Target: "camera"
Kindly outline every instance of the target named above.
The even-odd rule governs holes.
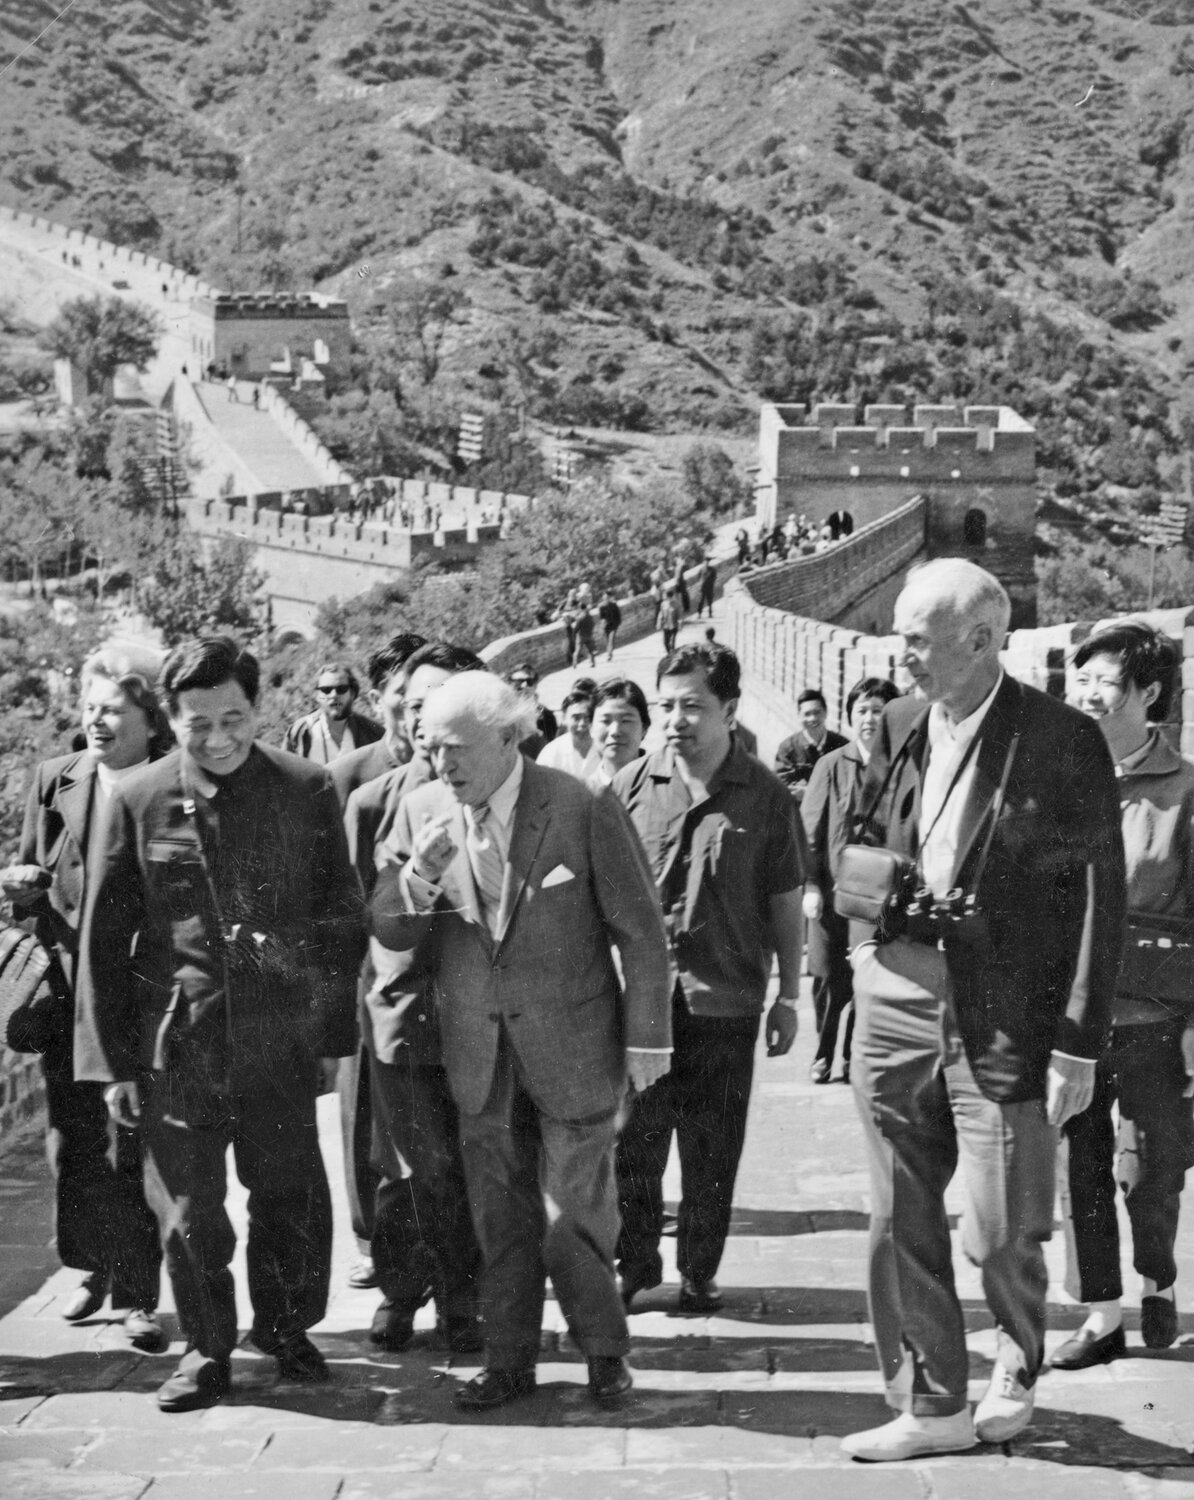
[[[942,947],[949,951],[962,951],[974,958],[985,956],[990,949],[990,936],[986,915],[978,908],[976,895],[955,887],[938,899],[928,886],[918,886],[906,901],[892,911],[890,924],[895,930],[879,933],[880,941],[890,941],[901,935],[911,941]]]

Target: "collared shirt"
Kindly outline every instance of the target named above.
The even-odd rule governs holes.
[[[314,723],[309,754],[307,758],[318,764],[330,765],[333,761],[357,748],[351,725],[346,721],[341,739],[338,744],[332,736],[325,716],[321,712]]]
[[[502,856],[503,863],[508,862],[516,807],[523,779],[523,756],[519,754],[511,771],[487,801],[490,812],[488,830]]]
[[[928,750],[922,782],[919,830],[921,871],[926,883],[938,897],[943,897],[952,886],[957,860],[961,818],[973,781],[976,756],[970,754],[959,775],[958,768],[975,740],[1003,680],[1002,669],[993,688],[977,709],[961,721],[953,723],[940,702],[932,704],[928,719]]]
[[[583,755],[576,749],[569,734],[566,732],[542,748],[536,762],[542,766],[567,772],[582,780],[586,780],[599,765],[600,753],[595,745],[591,745],[587,753]]]
[[[705,797],[694,802],[670,749],[638,759],[615,776],[612,788],[627,809],[644,846],[661,895],[683,993],[693,1014],[726,1018],[756,1016],[763,1006],[772,964],[770,899],[803,885],[807,866],[804,836],[793,803],[782,783],[734,740],[729,755],[710,780]]]

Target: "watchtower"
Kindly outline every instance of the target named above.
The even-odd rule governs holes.
[[[1035,522],[1035,430],[1009,406],[916,405],[912,410],[896,405],[867,405],[860,423],[855,406],[821,403],[811,406],[768,403],[761,408],[756,517],[761,526],[771,528],[801,514],[818,529],[834,512],[848,516],[855,528],[879,519],[919,494],[928,500],[927,556],[968,556],[1001,579],[1013,601],[1013,627],[1022,628],[1036,624],[1036,587],[1033,557]]]
[[[346,302],[314,293],[233,294],[222,292],[192,300],[190,319],[191,346],[199,369],[214,364],[245,380],[299,378],[312,367],[330,383],[346,368],[350,346],[350,327]]]

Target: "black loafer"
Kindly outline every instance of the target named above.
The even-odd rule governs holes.
[[[480,1321],[476,1317],[450,1316],[440,1322],[439,1329],[449,1353],[456,1355],[471,1354],[481,1352],[484,1347],[484,1336]]]
[[[126,1313],[123,1320],[123,1326],[132,1346],[140,1351],[153,1354],[163,1353],[168,1347],[169,1340],[160,1322],[152,1312],[142,1309],[133,1308]]]
[[[321,1384],[330,1381],[330,1371],[322,1354],[305,1334],[298,1334],[287,1340],[272,1351],[277,1361],[279,1379],[285,1382],[305,1384]]]
[[[69,1322],[80,1322],[94,1315],[103,1305],[108,1292],[109,1277],[104,1273],[94,1272],[88,1274],[62,1308],[62,1317]]]
[[[613,1401],[627,1393],[633,1387],[633,1375],[622,1357],[593,1356],[588,1361],[589,1376],[588,1381],[590,1393],[599,1402]]]
[[[817,1058],[811,1066],[809,1075],[812,1082],[819,1085],[826,1084],[830,1081],[831,1069],[830,1063],[825,1058]]]
[[[231,1387],[230,1361],[212,1359],[199,1364],[193,1369],[184,1370],[181,1366],[160,1388],[157,1395],[157,1403],[162,1412],[177,1413],[209,1407],[216,1404],[228,1395]]]
[[[1052,1369],[1069,1370],[1079,1370],[1110,1362],[1126,1354],[1126,1340],[1122,1325],[1105,1335],[1096,1337],[1082,1330],[1066,1341],[1054,1352],[1049,1361]]]
[[[399,1352],[409,1345],[414,1335],[413,1312],[407,1307],[387,1299],[381,1302],[373,1317],[368,1335],[371,1342],[390,1352]]]
[[[619,1281],[619,1291],[625,1310],[629,1311],[633,1299],[638,1293],[656,1288],[662,1283],[662,1275],[657,1273],[630,1273],[622,1276]]]
[[[1157,1349],[1170,1347],[1178,1337],[1178,1315],[1175,1301],[1171,1298],[1154,1295],[1147,1295],[1142,1298],[1141,1321],[1142,1338],[1146,1347]]]
[[[496,1408],[518,1399],[532,1395],[536,1388],[536,1376],[534,1370],[514,1371],[488,1368],[459,1388],[455,1394],[456,1405],[463,1410],[484,1410]]]
[[[677,1305],[677,1311],[683,1314],[704,1314],[716,1312],[722,1307],[724,1298],[715,1281],[698,1282],[683,1277],[681,1284]]]

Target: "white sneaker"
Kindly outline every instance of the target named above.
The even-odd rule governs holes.
[[[1008,1441],[1024,1430],[1031,1422],[1034,1406],[1034,1390],[1023,1386],[1017,1376],[997,1363],[994,1369],[988,1389],[975,1409],[974,1420],[976,1435],[981,1442],[997,1444]]]
[[[963,1451],[976,1445],[976,1435],[970,1412],[968,1407],[961,1412],[945,1416],[922,1416],[906,1412],[880,1427],[849,1435],[842,1440],[842,1452],[858,1460],[869,1462],[893,1461],[929,1455]]]

